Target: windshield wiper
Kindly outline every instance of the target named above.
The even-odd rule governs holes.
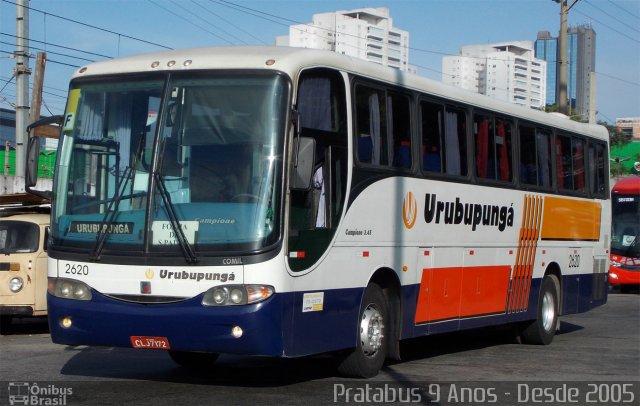
[[[199,260],[192,248],[186,237],[176,214],[174,205],[171,201],[170,195],[166,188],[165,183],[161,176],[158,172],[154,172],[154,178],[166,209],[172,228],[182,250],[186,261],[190,264],[196,264]]]
[[[131,166],[127,166],[117,187],[118,195],[111,200],[108,206],[96,236],[96,243],[92,252],[90,255],[90,259],[94,261],[99,261],[101,253],[108,237],[111,233],[110,231],[115,220],[115,218],[118,212],[119,204],[123,199],[128,181],[128,180],[133,178],[133,169]]]

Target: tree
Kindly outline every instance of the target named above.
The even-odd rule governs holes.
[[[604,121],[600,121],[597,123],[606,127],[609,133],[610,139],[610,146],[622,147],[627,144],[631,141],[631,134],[625,134],[617,127]]]

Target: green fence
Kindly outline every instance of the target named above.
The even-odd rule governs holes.
[[[38,174],[39,178],[52,178],[55,166],[56,158],[56,150],[44,150],[39,154],[38,165]],[[15,158],[16,150],[11,150],[9,151],[0,151],[0,175],[6,174],[11,176],[15,175]]]
[[[640,142],[631,142],[620,147],[618,146],[612,146],[610,150],[610,156],[612,161],[611,165],[612,167],[620,165],[622,174],[631,174],[636,173],[633,169],[634,163],[640,161]]]

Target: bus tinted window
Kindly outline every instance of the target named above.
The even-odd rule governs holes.
[[[467,175],[466,115],[464,110],[424,101],[420,103],[421,115],[422,144],[421,149],[421,166],[424,171],[444,173],[451,175],[463,176]]]
[[[411,162],[410,104],[408,97],[397,93],[358,85],[356,89],[356,113],[357,117],[356,130],[357,139],[356,143],[358,160],[362,163],[369,163],[374,165],[410,168]]]
[[[520,141],[520,179],[523,184],[541,187],[548,189],[551,187],[552,161],[551,160],[551,133],[545,130],[529,126],[522,125],[519,127]]]
[[[606,195],[606,158],[607,160],[605,144],[600,143],[590,143],[589,148],[589,165],[587,166],[589,173],[589,182],[590,192],[592,196],[597,196],[601,197]]]
[[[390,138],[390,156],[393,157],[392,163],[393,167],[408,168],[412,167],[411,151],[411,126],[410,105],[409,98],[401,94],[389,92],[387,100],[388,104],[390,121],[388,126]]]
[[[512,181],[512,155],[511,151],[512,139],[512,124],[507,120],[497,117],[495,118],[487,115],[477,114],[474,117],[474,133],[476,168],[476,174],[480,179],[496,180],[508,182]]]
[[[562,190],[581,192],[585,192],[586,179],[584,158],[585,143],[582,139],[563,134],[559,134],[556,139],[557,155],[557,176],[558,188]]]

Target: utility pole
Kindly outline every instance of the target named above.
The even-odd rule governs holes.
[[[556,103],[558,106],[559,112],[568,116],[567,105],[567,71],[568,67],[567,60],[567,15],[568,13],[566,0],[560,0],[561,8],[560,17],[560,26],[558,50],[559,54],[557,59],[558,61],[558,88],[556,94]]]
[[[567,105],[567,72],[568,68],[567,53],[567,27],[568,11],[580,0],[574,0],[570,6],[567,5],[567,0],[552,0],[561,4],[560,21],[560,28],[558,44],[557,70],[558,74],[558,87],[556,93],[556,104],[558,107],[560,113],[567,115],[570,113]]]
[[[29,43],[28,39],[29,33],[28,5],[29,0],[16,0],[16,49],[15,54],[16,64],[14,73],[16,78],[16,137],[15,174],[16,178],[23,178],[25,173],[25,150],[24,146],[25,142],[27,122],[29,113],[29,78],[30,74],[29,63]],[[17,179],[19,184],[23,183]]]
[[[31,124],[40,118],[40,115],[42,103],[42,94],[46,61],[46,53],[37,51],[34,69],[33,87],[32,91],[31,106],[28,122]]]

